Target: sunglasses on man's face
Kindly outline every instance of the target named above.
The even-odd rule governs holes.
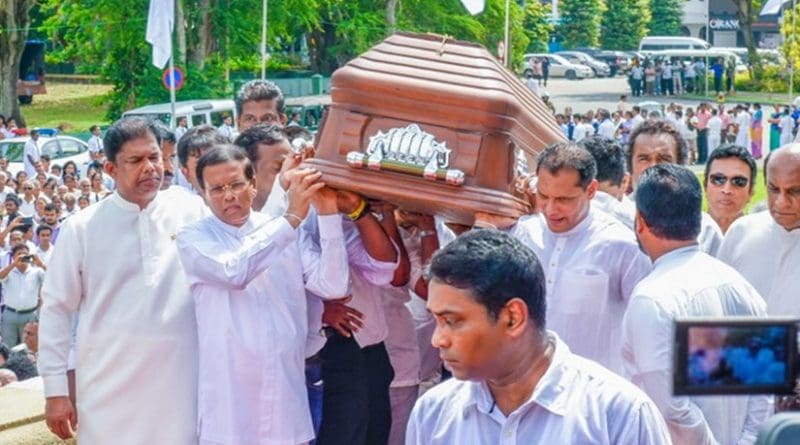
[[[734,176],[730,178],[724,175],[720,174],[711,174],[710,179],[711,183],[717,186],[723,186],[730,180],[733,186],[739,188],[743,188],[747,187],[749,183],[749,179],[743,176]]]

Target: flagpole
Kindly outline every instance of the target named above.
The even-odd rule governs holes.
[[[170,75],[169,84],[171,112],[171,129],[175,129],[177,122],[175,113],[176,95],[175,69],[174,68],[174,52],[173,35],[175,27],[173,25],[170,35],[170,52],[169,65]]]
[[[263,0],[262,7],[262,27],[261,50],[261,79],[266,81],[267,49],[266,51],[267,34],[267,24],[268,0]]]
[[[510,48],[510,39],[509,24],[510,20],[509,18],[510,4],[510,0],[506,0],[505,7],[505,23],[504,52],[505,50],[504,58],[505,66],[508,67],[510,66],[509,60]]]
[[[789,103],[791,104],[793,100],[793,86],[794,74],[794,61],[793,50],[796,44],[796,0],[792,0],[792,31],[791,35],[792,41],[792,46],[790,47],[789,58],[789,72],[790,76],[789,83]]]

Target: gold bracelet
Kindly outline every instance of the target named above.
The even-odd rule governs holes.
[[[366,208],[367,206],[367,201],[362,198],[359,204],[356,209],[352,212],[346,215],[349,219],[354,221],[358,219],[362,214]]]

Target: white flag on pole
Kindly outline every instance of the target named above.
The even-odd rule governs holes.
[[[153,49],[152,63],[160,69],[163,69],[171,57],[172,49],[172,34],[174,23],[174,0],[151,0],[150,2],[146,34],[146,41],[152,45]]]
[[[768,0],[763,6],[760,15],[771,15],[779,13],[782,6],[791,0]]]
[[[484,11],[485,5],[485,0],[460,0],[471,15],[475,15],[479,14]]]

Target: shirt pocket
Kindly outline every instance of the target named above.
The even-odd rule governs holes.
[[[562,300],[559,306],[561,313],[568,314],[598,313],[605,304],[607,299],[609,277],[604,271],[588,268],[565,270],[562,275],[556,295]]]

